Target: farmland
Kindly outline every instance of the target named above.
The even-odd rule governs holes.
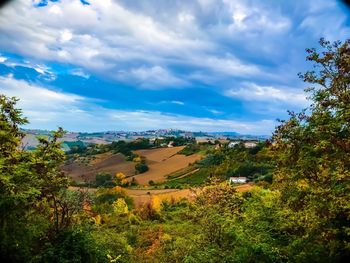
[[[136,181],[141,185],[145,185],[149,183],[149,181],[157,182],[161,182],[166,180],[166,175],[167,175],[187,167],[190,164],[200,159],[201,155],[195,154],[188,156],[178,154],[176,153],[180,151],[185,147],[181,146],[178,147],[153,149],[136,151],[136,153],[146,158],[146,162],[149,168],[147,172],[135,176]]]
[[[160,182],[165,180],[167,175],[188,167],[188,165],[200,159],[201,156],[195,154],[188,156],[176,154],[185,147],[180,146],[179,147],[150,149],[135,151],[135,153],[145,158],[149,169],[147,172],[141,174],[135,175],[135,163],[131,161],[127,161],[124,155],[120,153],[115,154],[111,152],[108,152],[87,157],[80,157],[69,163],[64,165],[62,168],[65,173],[75,181],[79,182],[88,181],[94,181],[96,174],[103,172],[113,175],[120,171],[130,178],[134,177],[139,184],[144,185],[148,184],[151,180],[155,182]]]
[[[109,153],[99,154],[94,156],[90,158],[79,158],[71,163],[67,164],[62,167],[63,171],[74,180],[78,182],[89,181],[93,181],[97,173],[104,172],[114,174],[117,172],[123,172],[127,176],[132,176],[135,172],[134,163],[130,161],[126,161],[124,156],[120,153],[116,154],[112,154],[111,152],[107,152]]]

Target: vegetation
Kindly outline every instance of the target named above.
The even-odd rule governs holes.
[[[108,188],[116,186],[116,184],[114,180],[113,179],[112,175],[108,173],[105,173],[101,172],[103,173],[98,173],[95,178],[95,182],[94,186],[97,187],[103,187]]]
[[[257,182],[263,182],[272,183],[272,175],[275,165],[273,160],[271,151],[269,149],[270,144],[266,142],[262,142],[253,148],[245,148],[243,144],[236,145],[234,148],[228,148],[226,145],[218,150],[206,147],[202,145],[195,148],[191,146],[187,149],[185,148],[179,153],[190,153],[192,149],[199,149],[202,151],[207,148],[205,158],[184,169],[169,175],[167,181],[162,184],[168,188],[176,188],[180,185],[187,187],[191,187],[203,185],[209,182],[213,178],[219,179],[221,181],[226,181],[229,177],[242,176],[247,177],[250,181]]]
[[[198,144],[194,143],[190,143],[192,144],[185,145],[187,146],[182,150],[178,153],[181,154],[183,154],[187,156],[191,155],[195,153],[198,153],[201,149],[201,148]]]
[[[132,152],[136,150],[148,149],[156,147],[167,146],[171,141],[173,146],[180,146],[190,144],[195,144],[195,138],[179,137],[175,137],[169,136],[164,138],[158,138],[153,142],[146,138],[139,138],[133,141],[128,142],[121,140],[112,142],[111,144],[101,145],[97,144],[93,144],[85,145],[82,141],[70,142],[63,142],[72,149],[68,153],[68,160],[74,159],[74,156],[90,156],[111,151],[115,153],[121,153],[127,157],[127,160],[132,160],[138,156]]]
[[[162,138],[158,138],[154,141],[153,145],[156,147],[159,147],[163,145],[169,145],[167,144],[172,143],[172,146],[181,146],[195,143],[195,138],[190,137],[174,136],[169,136]]]
[[[136,174],[140,174],[148,171],[149,169],[148,164],[147,166],[146,161],[144,157],[142,157],[138,156],[133,159],[133,160],[136,164],[135,165]]]
[[[21,111],[15,108],[17,100],[0,95],[0,262],[25,262],[33,260],[39,262],[51,262],[53,250],[60,255],[67,252],[65,245],[58,247],[58,240],[68,240],[77,236],[78,228],[75,223],[85,214],[79,211],[82,206],[83,196],[76,192],[67,191],[68,179],[59,169],[64,160],[64,154],[57,139],[63,134],[63,129],[58,129],[50,139],[44,138],[39,138],[40,144],[34,151],[24,151],[19,146],[24,135],[18,127],[28,122],[22,117]],[[94,241],[83,231],[80,235],[81,239],[76,250],[70,254],[70,258],[99,258],[95,250],[82,250],[89,248]],[[63,256],[61,262],[65,261]]]
[[[138,174],[139,173],[143,173],[149,170],[149,169],[146,163],[144,162],[138,162],[135,166],[135,168]]]
[[[61,128],[49,139],[40,139],[41,145],[33,152],[23,151],[19,146],[22,135],[19,126],[28,122],[15,107],[16,99],[0,96],[0,262],[321,262],[345,262],[350,256],[350,194],[349,190],[350,170],[350,41],[331,43],[321,40],[322,54],[308,48],[308,59],[315,63],[315,70],[300,75],[304,81],[316,86],[308,89],[312,103],[310,108],[300,113],[290,112],[290,119],[280,122],[271,141],[262,143],[255,148],[247,149],[240,144],[232,149],[224,147],[216,151],[211,150],[206,158],[194,165],[206,176],[208,185],[193,191],[193,201],[186,200],[161,202],[156,195],[149,195],[149,201],[137,208],[120,186],[108,188],[102,187],[92,194],[82,191],[71,191],[67,189],[67,179],[59,169],[65,157],[57,140],[63,132]],[[248,192],[239,192],[223,178],[237,175],[244,175],[259,183]],[[125,179],[120,173],[113,178],[104,175],[100,177],[102,186],[111,179],[116,184],[121,185]],[[193,173],[190,178],[175,176],[174,180],[186,180],[197,175]]]

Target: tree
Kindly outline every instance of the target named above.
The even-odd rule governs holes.
[[[147,172],[149,169],[148,165],[143,161],[143,162],[136,163],[135,167],[136,173],[139,173],[137,174]]]
[[[60,169],[65,157],[64,153],[61,149],[61,143],[57,140],[65,133],[61,127],[48,138],[39,138],[39,144],[36,150],[30,152],[24,150],[21,146],[21,141],[24,136],[20,126],[29,122],[22,116],[22,112],[15,107],[18,100],[0,94],[0,262],[24,262],[41,253],[43,243],[51,243],[63,233],[68,233],[74,222],[73,218],[80,207],[79,196],[75,193],[71,193],[65,190],[68,186],[68,179]]]
[[[289,222],[288,233],[300,242],[294,244],[295,257],[301,260],[307,260],[307,255],[317,250],[317,257],[312,259],[322,261],[326,260],[340,261],[350,256],[350,194],[349,190],[350,168],[350,39],[342,43],[338,41],[333,43],[321,39],[320,44],[324,51],[320,53],[315,49],[307,49],[307,60],[314,62],[314,70],[299,75],[308,84],[317,85],[307,89],[312,103],[310,108],[299,113],[290,112],[290,119],[282,122],[275,132],[273,138],[275,142],[275,155],[278,162],[277,169],[274,175],[274,188],[281,191],[281,197],[289,209],[295,214]]]
[[[116,185],[122,186],[126,186],[128,183],[127,178],[126,180],[126,175],[124,173],[120,172],[119,172],[115,174],[114,181]]]
[[[37,181],[31,170],[30,164],[31,158],[30,154],[23,152],[20,148],[21,139],[24,137],[24,133],[20,130],[19,126],[28,123],[27,119],[21,116],[21,111],[15,108],[17,98],[8,98],[4,95],[0,95],[0,255],[1,261],[14,261],[29,253],[28,249],[22,248],[17,250],[16,245],[20,244],[26,247],[25,243],[30,242],[31,237],[21,233],[18,228],[23,226],[23,218],[25,215],[24,211],[40,194],[39,189],[36,187]],[[13,220],[18,220],[16,226]]]
[[[110,174],[105,172],[101,172],[97,174],[95,178],[95,186],[98,187],[103,187],[110,188],[116,186],[116,184],[113,179],[113,176]]]

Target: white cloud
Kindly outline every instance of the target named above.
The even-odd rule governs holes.
[[[162,87],[177,87],[181,88],[187,85],[186,81],[174,76],[166,69],[160,66],[155,66],[151,67],[146,67],[134,68],[127,72],[119,72],[118,79],[127,79],[131,82],[137,81],[139,87],[151,89],[155,89],[159,88],[159,84]]]
[[[2,63],[6,61],[8,59],[5,57],[0,55],[0,63]]]
[[[257,75],[262,73],[258,66],[247,64],[241,62],[230,54],[226,55],[228,56],[222,57],[208,56],[198,57],[194,59],[198,66],[201,66],[209,68],[216,72],[226,74],[232,76],[248,76]]]
[[[33,65],[29,63],[25,63],[23,66],[29,67],[32,68],[40,74],[44,76],[47,80],[54,80],[56,79],[56,75],[52,70],[51,68],[45,65],[41,64],[39,64]]]
[[[262,32],[270,34],[284,30],[285,31],[289,29],[291,25],[291,22],[288,17],[284,16],[275,9],[273,13],[265,7],[259,4],[255,3],[254,5],[250,4],[245,1],[234,1],[224,0],[224,2],[228,8],[231,13],[232,17],[232,22],[228,28],[235,33],[242,34],[240,33],[248,34],[251,32]]]
[[[87,71],[114,78],[116,72],[122,71],[140,78],[143,87],[145,87],[144,81],[150,81],[150,86],[159,88],[163,86],[184,85],[184,79],[165,69],[174,64],[190,65],[203,68],[214,73],[218,72],[229,76],[239,76],[251,75],[259,72],[258,66],[240,60],[228,51],[221,57],[215,53],[221,49],[221,44],[200,26],[201,22],[196,19],[195,12],[179,10],[161,20],[158,16],[132,10],[124,7],[122,3],[108,0],[104,1],[91,1],[91,5],[82,5],[79,0],[54,2],[49,2],[47,7],[34,7],[30,1],[20,0],[14,2],[3,9],[0,18],[0,31],[1,35],[0,48],[7,51],[42,60],[70,63]],[[159,74],[154,77],[150,74]]]
[[[167,114],[156,111],[130,110],[113,110],[104,108],[91,103],[91,100],[74,94],[58,92],[8,76],[9,77],[0,77],[0,92],[8,96],[15,96],[20,98],[19,107],[23,109],[24,115],[28,117],[31,123],[29,126],[33,128],[54,129],[59,126],[72,131],[91,131],[116,130],[145,130],[150,129],[173,128],[196,131],[234,131],[246,134],[269,134],[274,128],[275,122],[270,120],[250,121],[228,120],[221,119],[201,118],[175,114]],[[178,101],[171,101],[171,103],[182,104]]]
[[[170,104],[185,105],[185,103],[181,101],[176,100],[166,101],[168,100],[164,100],[158,103],[163,104],[169,104],[170,102]]]
[[[26,60],[22,62],[22,61],[15,60],[10,58],[2,57],[0,55],[0,63],[4,63],[7,66],[13,68],[19,66],[33,69],[34,70],[38,73],[42,75],[45,79],[50,80],[55,80],[57,76],[56,75],[51,68],[44,64],[33,63],[29,61]]]
[[[327,12],[319,12],[311,16],[305,17],[299,26],[302,29],[308,32],[317,38],[323,37],[330,41],[344,40],[348,38],[350,31],[349,27],[344,27],[344,23],[346,22],[347,18],[346,14],[331,15]],[[331,27],[328,25],[332,25]]]
[[[7,77],[0,77],[0,92],[8,96],[14,96],[20,98],[19,105],[32,120],[34,122],[39,120],[42,121],[42,120],[49,121],[50,116],[64,112],[70,111],[76,109],[75,104],[79,102],[85,100],[81,97],[76,95],[63,93],[54,91],[26,82],[26,81],[14,79],[11,75]]]
[[[73,35],[71,31],[67,29],[66,29],[62,31],[60,37],[60,42],[64,43],[70,41],[73,37]]]
[[[258,85],[254,83],[248,82],[243,82],[239,88],[235,88],[227,90],[225,94],[227,96],[236,98],[247,101],[263,101],[268,103],[281,102],[285,104],[289,104],[301,106],[307,106],[307,101],[306,96],[304,91],[299,89],[299,90],[287,88],[286,87],[280,88],[275,87],[271,86],[264,86]]]
[[[72,70],[71,69],[70,74],[72,74],[73,75],[82,77],[86,79],[90,78],[90,75],[86,73],[80,68],[76,68]]]
[[[60,15],[62,14],[62,10],[57,4],[53,4],[49,9],[48,12],[54,15]]]
[[[180,105],[184,105],[184,102],[180,101],[172,100],[174,101],[170,101],[171,103]]]
[[[208,111],[216,115],[223,114],[223,112],[213,109],[208,109]]]

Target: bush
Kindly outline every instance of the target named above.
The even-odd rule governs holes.
[[[142,162],[138,163],[135,165],[136,172],[139,173],[143,173],[149,170],[149,168],[146,163]]]
[[[100,173],[96,175],[95,182],[95,187],[100,187],[111,188],[117,185],[113,182],[113,176],[107,173]]]
[[[95,242],[94,240],[88,233],[78,229],[79,230],[72,230],[59,233],[57,237],[51,242],[46,244],[46,246],[41,254],[34,259],[34,262],[53,262],[57,263],[80,262],[108,262],[106,255],[108,252],[104,250],[102,246]]]

